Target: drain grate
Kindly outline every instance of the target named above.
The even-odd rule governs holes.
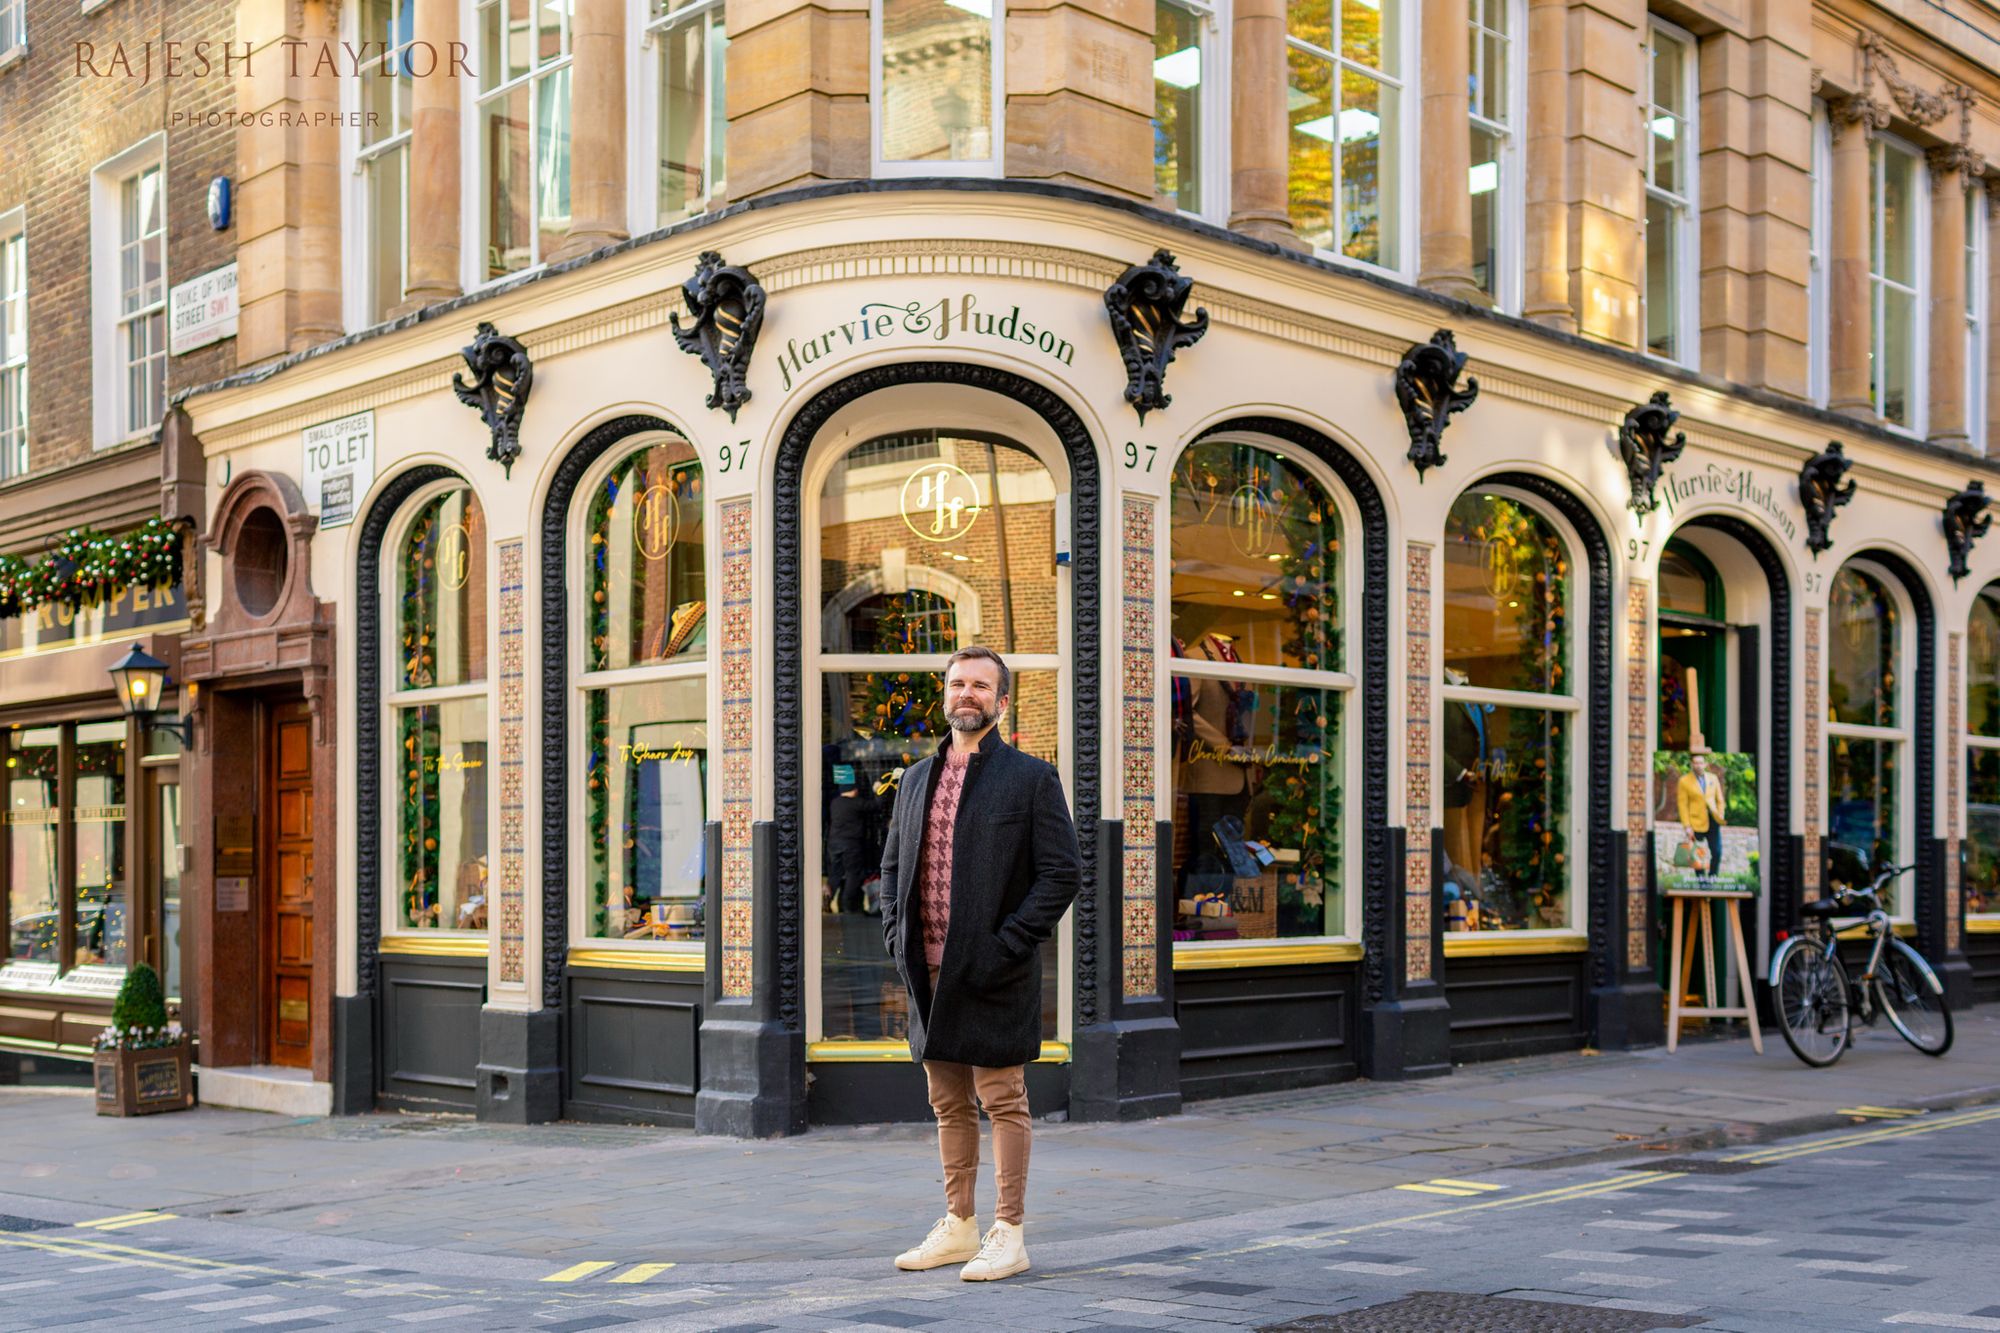
[[[23,1233],[67,1228],[70,1224],[49,1221],[15,1215],[0,1214],[0,1232]]]
[[[1743,1161],[1726,1161],[1691,1158],[1671,1158],[1655,1161],[1643,1161],[1629,1164],[1619,1169],[1658,1171],[1708,1175],[1735,1175],[1765,1169],[1768,1164]]]
[[[1654,1313],[1457,1292],[1419,1292],[1398,1300],[1348,1312],[1308,1317],[1260,1329],[1259,1333],[1484,1333],[1635,1333],[1658,1328],[1687,1328],[1706,1322],[1703,1316],[1679,1317]]]

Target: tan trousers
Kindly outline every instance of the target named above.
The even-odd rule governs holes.
[[[1018,1226],[1022,1224],[1031,1138],[1031,1121],[1025,1083],[1025,1066],[990,1068],[952,1062],[924,1061],[930,1103],[938,1124],[938,1141],[948,1209],[952,1215],[966,1219],[975,1216],[974,1192],[980,1157],[979,1109],[982,1104],[992,1123],[998,1199],[995,1219]],[[934,995],[938,969],[930,969]]]

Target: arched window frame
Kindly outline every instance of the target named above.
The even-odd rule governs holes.
[[[1357,941],[1361,935],[1363,902],[1361,875],[1364,832],[1360,801],[1364,772],[1360,712],[1354,701],[1360,681],[1357,670],[1362,629],[1360,535],[1363,530],[1360,509],[1330,467],[1308,449],[1256,433],[1229,431],[1184,441],[1168,463],[1170,480],[1188,449],[1198,445],[1239,445],[1264,450],[1309,476],[1337,513],[1342,546],[1336,589],[1339,600],[1341,647],[1337,669],[1322,670],[1166,656],[1167,701],[1174,677],[1329,691],[1340,709],[1334,723],[1340,740],[1341,788],[1336,816],[1341,830],[1339,885],[1342,907],[1338,923],[1329,914],[1324,935],[1217,941],[1176,941],[1172,949],[1177,959],[1222,952],[1257,950],[1331,941]],[[1172,627],[1173,490],[1169,480],[1160,531],[1157,625]],[[1170,753],[1165,764],[1169,801],[1175,796],[1174,764]],[[1171,735],[1167,718],[1158,734]]]
[[[591,933],[592,899],[588,873],[592,848],[583,775],[588,760],[587,698],[592,691],[614,687],[694,679],[703,680],[703,723],[711,742],[703,782],[704,824],[717,818],[721,764],[715,720],[720,716],[719,627],[720,550],[716,535],[716,506],[709,484],[709,462],[698,444],[670,430],[647,430],[623,438],[592,465],[570,496],[568,553],[574,569],[590,559],[589,501],[609,476],[637,454],[676,439],[689,446],[702,473],[703,567],[709,625],[701,658],[597,671],[589,668],[588,580],[580,575],[569,585],[569,694],[566,711],[570,770],[575,777],[569,784],[570,854],[568,872],[569,947],[625,950],[637,955],[654,954],[695,971],[704,966],[707,931],[719,928],[719,923],[704,920],[703,937],[684,940],[630,940]]]
[[[1570,718],[1565,734],[1569,775],[1566,820],[1570,849],[1563,866],[1564,927],[1448,932],[1446,942],[1496,936],[1510,939],[1577,938],[1585,936],[1584,899],[1578,887],[1588,873],[1591,836],[1587,752],[1583,745],[1590,721],[1585,692],[1589,688],[1590,598],[1588,591],[1587,547],[1578,531],[1556,507],[1529,492],[1502,484],[1475,483],[1454,497],[1453,505],[1472,491],[1503,497],[1529,509],[1558,533],[1565,547],[1571,585],[1564,609],[1568,625],[1566,692],[1550,693],[1446,684],[1443,674],[1444,655],[1440,647],[1436,657],[1441,709],[1454,703],[1485,704],[1563,714]],[[1438,791],[1443,762],[1440,746],[1434,745],[1433,791]],[[1440,582],[1437,615],[1440,635],[1443,622],[1443,586]]]
[[[1971,621],[1989,592],[2000,598],[2000,579],[1987,584],[1976,593],[1968,620],[1964,715],[1967,720],[1965,738],[1966,752],[1952,761],[1965,763],[1967,809],[1964,823],[1966,844],[1978,845],[1979,823],[1972,818],[1973,792],[1971,779],[1973,762],[1981,755],[2000,755],[2000,708],[1996,710],[1989,732],[1974,731],[1971,698],[1973,690],[1981,683],[1980,660],[1974,653]],[[1992,895],[1994,901],[1983,910],[1973,911],[1968,900],[1967,915],[1969,920],[1996,923],[1987,929],[2000,930],[2000,891]],[[1988,682],[2000,689],[2000,644],[1996,646],[1985,675]],[[2000,858],[2000,837],[1995,837],[1984,850],[1989,857]],[[2000,607],[1996,607],[1996,618],[2000,618]]]
[[[492,690],[497,604],[490,526],[485,535],[486,673],[481,679],[460,684],[409,689],[401,686],[400,584],[401,554],[417,515],[439,497],[463,489],[479,507],[483,522],[491,523],[484,499],[470,483],[454,476],[431,482],[416,490],[399,505],[383,547],[378,594],[386,623],[380,642],[381,717],[380,721],[381,829],[380,853],[385,867],[395,867],[383,875],[380,908],[382,937],[486,939],[498,917],[490,908],[497,881],[492,834],[498,826],[498,786],[492,779],[494,708]],[[398,718],[404,710],[477,698],[485,702],[489,764],[486,790],[489,879],[489,925],[482,929],[404,926],[399,920],[404,887],[399,862],[401,803],[393,798],[394,776],[400,772]]]
[[[1867,739],[1898,746],[1895,800],[1897,820],[1896,845],[1891,857],[1898,866],[1914,862],[1915,819],[1914,785],[1917,754],[1914,739],[1916,632],[1916,612],[1900,579],[1880,564],[1858,557],[1845,562],[1837,574],[1851,569],[1872,579],[1896,606],[1899,624],[1893,645],[1893,669],[1896,679],[1894,701],[1895,726],[1885,727],[1835,721],[1832,701],[1833,655],[1829,648],[1825,655],[1823,691],[1827,704],[1825,771],[1819,824],[1831,834],[1831,811],[1835,799],[1834,772],[1835,748],[1842,739]],[[1898,923],[1914,923],[1916,891],[1914,881],[1907,877],[1890,887],[1890,916]],[[1829,591],[1829,612],[1826,620],[1828,637],[1838,632],[1832,616]]]

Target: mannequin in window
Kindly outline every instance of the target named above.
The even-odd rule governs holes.
[[[1488,827],[1489,755],[1487,728],[1492,705],[1449,699],[1444,704],[1443,764],[1445,853],[1456,868],[1463,871],[1468,883],[1478,885],[1485,862],[1485,840]],[[1447,667],[1444,678],[1449,685],[1465,685],[1468,679],[1464,673]]]
[[[1177,687],[1185,687],[1185,704],[1177,698],[1176,741],[1180,757],[1175,787],[1188,800],[1187,819],[1195,851],[1176,873],[1176,897],[1184,897],[1189,873],[1206,859],[1217,862],[1213,869],[1225,869],[1213,854],[1211,833],[1218,820],[1243,813],[1246,801],[1246,765],[1228,759],[1247,736],[1247,724],[1240,707],[1245,690],[1233,683],[1193,677],[1175,677]],[[1206,660],[1240,662],[1229,636],[1211,632],[1197,639],[1194,654]],[[1190,656],[1183,641],[1175,637],[1171,646],[1174,657]]]

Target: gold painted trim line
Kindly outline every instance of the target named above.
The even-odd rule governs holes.
[[[569,966],[648,971],[667,971],[699,974],[705,970],[705,952],[659,952],[647,950],[583,947],[572,947],[566,956]]]
[[[1361,944],[1349,942],[1325,942],[1321,943],[1273,946],[1229,945],[1187,947],[1175,945],[1172,967],[1176,971],[1296,965],[1358,961],[1365,955]]]
[[[379,942],[378,952],[382,954],[412,956],[486,958],[489,953],[489,941],[487,937],[441,936],[435,938],[409,935],[384,935]]]
[[[1449,932],[1444,936],[1443,947],[1446,958],[1587,953],[1589,946],[1587,938],[1581,935],[1519,937],[1503,933],[1465,932],[1455,935]]]
[[[835,1040],[808,1043],[806,1053],[807,1061],[877,1063],[908,1062],[911,1056],[907,1041],[859,1041]],[[1066,1063],[1072,1058],[1069,1043],[1043,1041],[1037,1063]]]
[[[2000,934],[2000,916],[1982,915],[1968,917],[1965,922],[1965,931],[1970,934]]]
[[[1864,922],[1842,928],[1835,932],[1837,938],[1844,940],[1858,940],[1872,938],[1871,928]],[[1892,931],[1896,937],[1904,939],[1914,939],[1918,931],[1914,921],[1891,921]]]
[[[14,1050],[33,1053],[53,1053],[89,1059],[95,1057],[92,1048],[72,1044],[58,1043],[23,1037],[0,1037],[0,1050]]]

